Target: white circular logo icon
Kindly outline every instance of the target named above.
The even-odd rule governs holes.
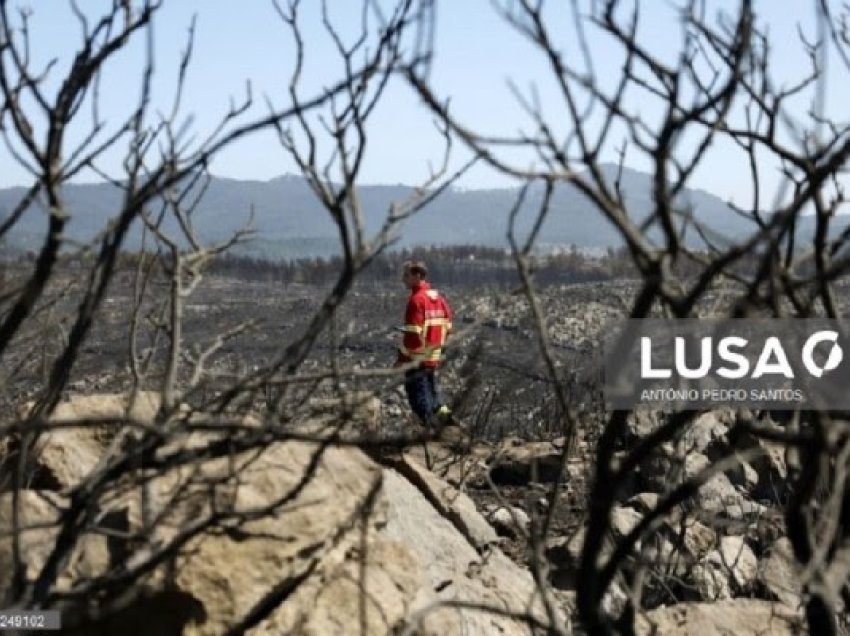
[[[817,332],[808,338],[802,350],[802,361],[807,370],[816,378],[821,378],[825,372],[830,371],[838,367],[843,359],[843,349],[837,342],[838,336],[837,332],[829,330]],[[833,345],[826,359],[825,363],[821,367],[814,359],[814,349],[820,342],[832,342]]]

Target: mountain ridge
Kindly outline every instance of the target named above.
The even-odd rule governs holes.
[[[192,217],[200,240],[207,242],[223,240],[248,223],[253,210],[254,239],[238,247],[238,253],[276,260],[333,255],[338,251],[338,230],[315,196],[303,176],[285,174],[265,181],[212,177]],[[520,188],[463,189],[450,187],[404,224],[396,246],[476,244],[493,247],[506,247],[509,211],[515,204]],[[616,229],[575,186],[561,183],[553,193],[550,210],[537,240],[548,245],[574,245],[579,248],[609,248],[623,244]],[[76,242],[90,242],[120,210],[121,190],[108,182],[64,185],[63,193],[70,216],[65,236]],[[679,203],[692,205],[695,217],[708,225],[715,233],[732,238],[746,235],[756,229],[718,197],[703,190],[687,190]],[[376,184],[360,186],[358,190],[366,231],[370,236],[379,230],[393,201],[401,200],[415,192],[413,186]],[[651,175],[625,168],[619,180],[629,214],[638,222],[644,221],[653,209]],[[47,226],[47,215],[36,205],[25,213],[6,239],[7,244],[21,251],[37,249]],[[530,188],[516,219],[517,239],[523,241],[532,228],[543,194],[542,187]],[[8,215],[27,189],[18,186],[0,190],[0,220]],[[137,220],[127,236],[126,249],[137,249],[141,242],[142,224]],[[693,230],[685,233],[685,243],[698,247],[702,242]],[[163,229],[176,237],[178,228],[174,220],[165,221]],[[603,172],[612,184],[617,166],[603,166]],[[661,235],[657,226],[646,229],[648,237],[657,241]]]

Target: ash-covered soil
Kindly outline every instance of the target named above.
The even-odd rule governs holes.
[[[457,413],[483,436],[493,440],[511,433],[530,439],[562,433],[550,379],[542,360],[535,324],[524,295],[507,290],[441,287],[455,309],[455,331],[447,347],[447,361],[440,378],[445,400],[455,403]],[[251,281],[212,276],[205,278],[185,301],[182,339],[187,356],[182,367],[188,370],[197,355],[230,330],[250,320],[253,326],[226,343],[206,362],[209,375],[222,375],[222,383],[268,365],[303,335],[330,287]],[[130,383],[130,324],[137,321],[136,356],[141,362],[155,344],[154,364],[143,381],[147,388],[157,389],[166,353],[165,331],[156,336],[154,327],[168,317],[160,302],[169,292],[166,280],[153,283],[141,310],[134,313],[134,280],[131,271],[116,275],[73,368],[68,386],[69,392],[124,391]],[[539,294],[555,362],[573,405],[592,409],[601,399],[598,385],[602,338],[611,322],[625,314],[635,283],[582,284],[544,288]],[[341,371],[387,369],[394,361],[407,293],[394,278],[383,285],[355,285],[339,308],[330,328],[321,333],[298,372],[311,373],[329,369],[333,358]],[[56,291],[69,285],[71,292],[32,319],[9,356],[15,369],[6,384],[9,395],[23,400],[36,393],[49,375],[49,363],[67,336],[82,283],[71,276],[55,284]],[[385,427],[403,427],[408,412],[398,376],[388,380],[357,379],[358,385],[377,391],[383,402]]]

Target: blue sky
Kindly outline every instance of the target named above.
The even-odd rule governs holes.
[[[167,0],[154,26],[156,65],[153,101],[163,109],[170,108],[178,61],[192,16],[198,15],[195,48],[181,111],[198,134],[208,131],[227,108],[230,98],[243,95],[246,79],[251,79],[259,114],[264,111],[263,95],[278,104],[286,104],[286,88],[292,63],[291,37],[267,0]],[[453,0],[439,4],[434,85],[441,94],[451,98],[454,111],[469,124],[489,133],[513,133],[531,126],[508,88],[508,77],[526,93],[534,85],[547,114],[556,127],[566,119],[544,59],[493,12],[487,0]],[[432,122],[409,89],[400,83],[390,86],[370,128],[368,155],[362,176],[362,183],[417,184],[428,174],[428,164],[441,160],[441,146]],[[778,83],[789,83],[801,75],[807,61],[797,38],[798,26],[815,39],[812,3],[799,0],[763,0],[755,2],[760,21],[768,27],[775,43],[774,60]],[[44,63],[55,56],[60,62],[53,76],[68,65],[79,42],[79,29],[65,1],[33,3],[31,23],[34,60]],[[266,179],[297,170],[272,135],[256,135],[227,151],[210,167],[214,175],[242,179]],[[113,124],[133,108],[138,97],[145,38],[140,38],[113,60],[101,83],[101,112]],[[720,145],[713,147],[704,168],[695,175],[695,185],[723,197],[739,199],[748,195],[748,181],[742,156]],[[305,0],[303,28],[307,48],[306,87],[316,88],[332,83],[339,66],[319,21],[318,0]],[[642,1],[641,37],[662,55],[675,55],[680,43],[673,2],[663,0]],[[588,33],[599,80],[612,81],[617,77],[619,49],[592,30]],[[566,2],[553,2],[552,28],[567,57],[577,54]],[[328,0],[333,21],[346,31],[359,21],[359,1]],[[27,174],[0,148],[0,187],[27,183]],[[513,185],[506,178],[482,168],[472,171],[460,185],[471,188]],[[828,96],[832,112],[840,116],[849,99],[847,80],[830,82]],[[91,14],[111,3],[104,0],[80,1]],[[647,169],[646,159],[634,152],[627,161],[633,168]],[[710,15],[720,8],[736,6],[732,0],[708,1]],[[635,102],[630,107],[651,120],[653,107]],[[118,153],[106,157],[102,167],[108,171],[117,169]],[[778,179],[775,166],[765,165],[766,179]],[[810,102],[811,94],[797,105],[802,118]],[[458,151],[455,162],[463,161],[463,153]],[[91,173],[82,179],[96,180]]]

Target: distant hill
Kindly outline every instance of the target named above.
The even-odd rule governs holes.
[[[244,181],[214,177],[192,218],[200,238],[205,241],[221,240],[246,223],[253,209],[254,239],[237,249],[241,253],[272,260],[324,256],[338,252],[337,230],[303,178],[289,175],[266,181]],[[506,246],[508,215],[517,198],[517,189],[466,190],[448,189],[403,226],[398,246],[470,244]],[[618,247],[622,242],[614,228],[577,189],[563,184],[554,193],[551,209],[538,240],[547,245],[575,245],[582,248]],[[65,186],[64,195],[71,217],[65,235],[78,242],[91,240],[120,209],[121,191],[107,183]],[[691,207],[695,216],[723,237],[740,237],[753,231],[753,225],[733,212],[720,198],[702,191],[686,191],[680,202]],[[380,228],[392,202],[410,196],[412,189],[405,186],[374,185],[361,187],[358,194],[364,210],[366,230],[372,234]],[[620,184],[631,215],[637,220],[645,219],[652,211],[652,182],[648,174],[625,169]],[[6,239],[7,246],[22,250],[37,248],[48,222],[43,209],[30,209]],[[518,235],[523,238],[529,232],[542,196],[542,188],[531,189],[517,220]],[[23,188],[0,189],[0,219],[5,218],[23,195]],[[139,246],[142,225],[137,222],[129,235],[126,246],[131,250]],[[684,236],[690,245],[701,245],[701,239],[692,230]],[[660,236],[656,227],[647,231],[652,238]],[[166,230],[177,233],[173,222],[165,225]],[[613,165],[603,168],[613,178]],[[812,231],[803,226],[800,232]]]

